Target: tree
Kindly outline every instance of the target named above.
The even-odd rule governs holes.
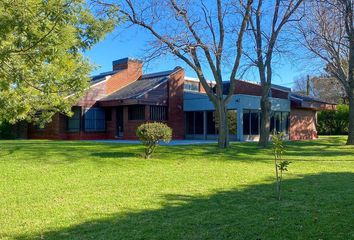
[[[120,13],[128,22],[145,30],[152,36],[154,40],[150,45],[152,51],[151,56],[158,56],[167,54],[171,54],[181,60],[194,70],[214,107],[220,123],[218,126],[219,130],[218,145],[222,148],[228,147],[229,143],[229,131],[227,121],[227,106],[234,92],[236,82],[236,78],[239,67],[243,49],[243,38],[247,25],[250,11],[253,0],[210,0],[206,1],[168,0],[150,0],[142,1],[126,0],[116,1]],[[210,69],[215,82],[215,91],[208,83],[206,79],[206,74]],[[224,76],[229,72],[225,79],[230,81],[230,86],[229,91],[225,97],[223,87]],[[110,6],[112,4],[100,1],[102,5]]]
[[[322,74],[322,75],[309,78],[309,96],[317,98],[330,103],[341,104],[348,104],[348,99],[345,90],[340,82],[336,78],[331,76],[328,74]],[[300,77],[295,79],[293,89],[291,89],[295,92],[306,95],[307,77]]]
[[[305,19],[299,25],[299,30],[302,37],[301,41],[306,48],[318,59],[322,61],[326,67],[326,71],[340,82],[345,90],[349,103],[349,127],[347,145],[354,145],[354,62],[354,41],[353,0],[318,0],[316,1],[310,1],[306,9]]]
[[[265,148],[268,144],[270,132],[270,120],[271,104],[269,98],[271,89],[273,73],[273,61],[275,57],[275,54],[279,53],[278,45],[277,45],[281,32],[286,24],[292,21],[298,21],[299,19],[292,18],[303,2],[303,0],[277,0],[272,3],[267,2],[269,1],[257,0],[252,8],[250,20],[250,34],[255,46],[251,52],[245,52],[247,57],[253,65],[257,67],[262,89],[261,104],[261,115],[262,113],[259,145]]]
[[[13,123],[23,120],[43,123],[50,120],[53,115],[58,112],[69,114],[72,105],[88,85],[91,66],[86,58],[84,58],[82,52],[88,49],[100,40],[106,32],[112,30],[116,22],[110,15],[106,13],[98,16],[97,12],[85,2],[80,0],[55,0],[51,1],[31,0],[1,0],[0,6],[0,121]]]

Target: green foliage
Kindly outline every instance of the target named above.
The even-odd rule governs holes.
[[[70,107],[83,93],[88,86],[89,76],[92,67],[88,60],[83,55],[83,51],[87,50],[104,37],[105,33],[112,30],[116,21],[108,14],[98,15],[85,0],[54,0],[50,1],[34,0],[1,0],[0,5],[0,120],[12,123],[22,120],[38,122],[45,122],[50,120],[53,115],[58,112],[70,114]]]
[[[349,121],[349,106],[347,105],[337,105],[337,110],[335,111],[322,111],[318,113],[317,124],[318,133],[322,135],[347,135],[348,133]]]
[[[172,129],[166,125],[167,124],[156,122],[152,122],[154,123],[146,123],[141,125],[137,128],[136,133],[141,142],[145,145],[145,153],[144,157],[147,159],[150,158],[153,153],[155,149],[158,145],[160,141],[167,143],[171,140],[172,136]]]
[[[288,171],[288,167],[291,162],[282,159],[285,151],[284,142],[285,133],[281,132],[280,133],[274,134],[272,135],[273,147],[274,160],[275,168],[276,181],[277,185],[276,189],[278,200],[281,200],[281,188],[283,172]]]

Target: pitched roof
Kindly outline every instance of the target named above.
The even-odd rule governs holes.
[[[97,83],[106,79],[107,76],[111,76],[117,73],[118,72],[120,71],[118,70],[116,71],[114,71],[104,72],[97,75],[91,76],[91,82],[89,83],[93,84]]]
[[[292,92],[290,95],[291,100],[298,101],[303,101],[316,102],[328,104],[332,104],[334,103],[330,103],[317,98],[312,97],[297,93]]]
[[[119,90],[100,100],[101,101],[126,100],[129,99],[136,99],[140,97],[146,93],[160,85],[162,83],[167,82],[168,79],[170,75],[176,71],[176,69],[168,71],[167,71],[149,74],[144,75],[138,80]]]

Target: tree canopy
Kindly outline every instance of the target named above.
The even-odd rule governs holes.
[[[52,0],[48,1],[36,0],[1,0],[0,5],[0,116],[0,121],[14,122],[22,120],[40,122],[49,121],[53,115],[58,112],[69,114],[72,105],[88,86],[90,72],[92,67],[88,60],[83,55],[83,51],[87,50],[104,37],[105,34],[113,29],[117,21],[107,11],[101,14],[93,5],[81,0]]]

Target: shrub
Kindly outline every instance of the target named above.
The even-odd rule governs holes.
[[[349,106],[347,105],[338,105],[336,111],[322,111],[318,113],[317,125],[318,133],[321,135],[347,135],[348,133],[349,121]]]
[[[139,139],[145,146],[145,156],[144,154],[145,159],[149,159],[158,145],[160,141],[166,142],[166,143],[170,142],[170,141],[172,137],[172,129],[165,124],[163,123],[154,122],[152,123],[147,123],[140,125],[137,129],[136,133]]]

